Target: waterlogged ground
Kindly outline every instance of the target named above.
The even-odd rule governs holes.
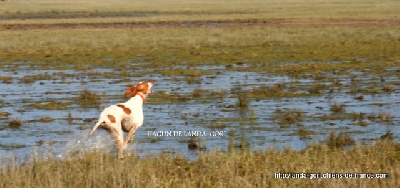
[[[150,96],[144,107],[145,123],[138,131],[134,142],[129,145],[127,149],[143,156],[166,152],[183,154],[190,158],[194,158],[199,150],[189,150],[196,147],[202,151],[240,149],[263,150],[267,148],[283,148],[287,146],[299,150],[313,143],[326,141],[331,132],[346,133],[359,144],[369,144],[385,135],[397,142],[400,138],[400,87],[400,67],[393,63],[383,67],[362,66],[370,62],[364,60],[354,62],[292,63],[283,63],[270,68],[262,64],[248,64],[241,62],[231,65],[179,65],[155,66],[150,63],[127,62],[124,69],[118,66],[114,68],[86,65],[48,65],[30,62],[3,62],[0,71],[0,157],[5,158],[15,155],[23,158],[33,154],[43,156],[52,155],[60,158],[71,152],[95,149],[102,149],[114,152],[114,143],[104,130],[99,129],[91,139],[87,136],[103,108],[116,103],[124,102],[123,93],[128,86],[144,80],[155,80],[154,95]],[[101,98],[86,101],[82,100],[82,91],[90,91]],[[337,65],[338,69],[329,69],[324,66]],[[199,137],[189,138],[190,133],[196,133]],[[354,66],[348,69],[347,64]]]

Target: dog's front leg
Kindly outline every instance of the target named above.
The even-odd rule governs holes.
[[[137,129],[136,126],[132,126],[132,127],[129,132],[126,138],[125,143],[125,148],[126,146],[130,140],[132,140],[135,135]]]

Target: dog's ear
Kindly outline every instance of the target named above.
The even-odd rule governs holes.
[[[129,88],[125,90],[125,97],[127,98],[131,96],[131,88]]]
[[[125,97],[127,98],[131,97],[135,95],[137,91],[136,85],[134,86],[132,86],[128,88],[125,92]]]

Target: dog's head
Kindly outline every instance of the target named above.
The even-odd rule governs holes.
[[[148,94],[152,94],[153,93],[152,90],[151,90],[154,84],[154,81],[150,81],[146,82],[141,82],[128,88],[125,92],[125,97],[131,97],[135,96],[138,92],[142,92],[143,94],[147,96]]]

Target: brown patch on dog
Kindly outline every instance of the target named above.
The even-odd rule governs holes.
[[[125,93],[125,97],[128,98],[128,97],[132,97],[133,91],[135,87],[136,86],[132,86],[130,87],[127,89],[126,89]]]
[[[112,115],[107,115],[108,119],[112,122],[110,123],[116,123],[116,120],[114,116]]]
[[[117,106],[123,109],[124,113],[128,115],[132,114],[131,113],[131,110],[125,106],[121,104],[118,104]]]

